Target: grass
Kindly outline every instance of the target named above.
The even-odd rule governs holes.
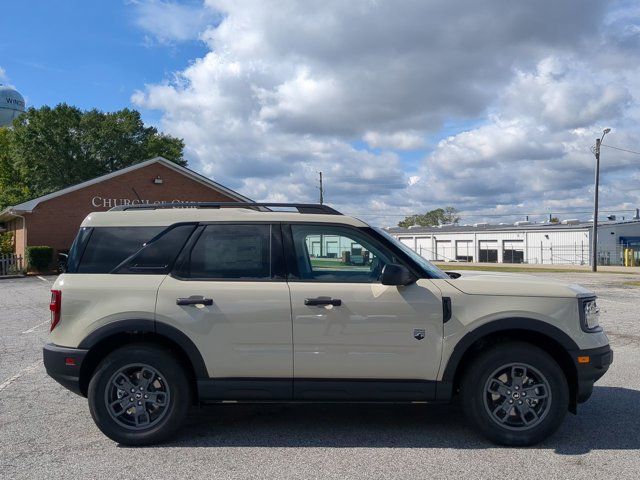
[[[625,282],[624,285],[638,287],[640,287],[640,281],[631,281],[629,282]]]

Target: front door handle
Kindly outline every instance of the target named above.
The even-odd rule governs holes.
[[[312,306],[323,306],[325,305],[340,306],[342,303],[341,299],[334,299],[330,297],[320,297],[316,298],[308,298],[304,300],[305,305]]]
[[[200,295],[195,295],[185,298],[176,298],[176,304],[180,306],[191,305],[197,305],[199,304],[209,306],[213,305],[213,299],[204,297]]]

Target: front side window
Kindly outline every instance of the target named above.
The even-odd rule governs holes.
[[[179,275],[196,279],[211,279],[264,280],[272,278],[271,265],[271,225],[252,224],[246,225],[230,225],[222,224],[206,226],[184,263]]]
[[[299,279],[305,281],[359,283],[377,283],[385,265],[396,262],[392,254],[362,233],[352,228],[328,225],[295,225],[291,227]]]

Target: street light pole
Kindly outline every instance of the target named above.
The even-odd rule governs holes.
[[[594,200],[593,230],[592,235],[592,271],[597,273],[598,249],[598,242],[597,238],[598,234],[598,214],[599,192],[600,155],[602,141],[607,133],[611,131],[610,127],[603,130],[601,138],[597,139],[593,150],[596,160],[595,177]]]

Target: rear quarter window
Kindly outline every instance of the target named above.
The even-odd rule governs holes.
[[[142,248],[145,244],[167,227],[96,227],[92,230],[77,268],[76,273],[109,273],[126,259]]]

